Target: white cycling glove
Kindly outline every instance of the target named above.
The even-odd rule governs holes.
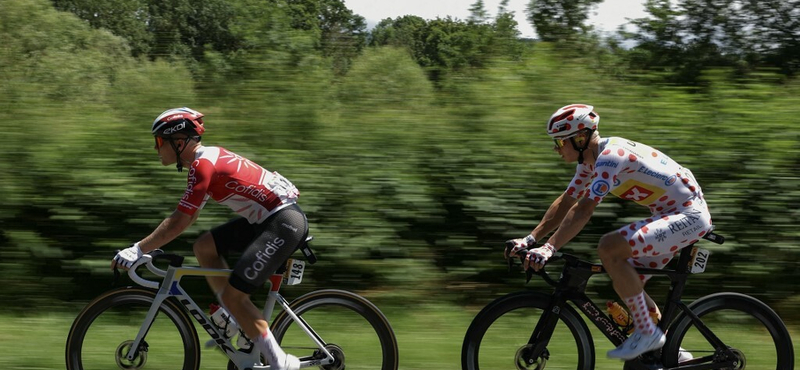
[[[543,244],[543,246],[529,250],[525,259],[524,265],[525,269],[532,265],[537,265],[540,267],[546,264],[547,260],[551,258],[556,251],[556,248],[549,243]]]
[[[118,252],[114,258],[115,264],[119,265],[126,269],[130,268],[143,254],[140,247],[138,242],[133,244],[129,247]]]
[[[507,248],[504,252],[504,258],[511,258],[516,257],[516,254],[520,251],[528,248],[534,246],[536,242],[535,238],[531,235],[527,235],[526,237],[517,239],[509,240],[513,243],[513,247]]]

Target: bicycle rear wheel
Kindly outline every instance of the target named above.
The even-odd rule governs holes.
[[[594,347],[590,332],[586,324],[572,307],[566,305],[559,314],[559,321],[543,354],[532,364],[525,363],[520,356],[528,349],[528,343],[532,333],[543,313],[551,303],[551,296],[535,292],[523,291],[502,297],[487,305],[473,320],[466,333],[462,348],[462,370],[555,369],[589,370],[594,369],[595,360]]]
[[[304,321],[317,335],[336,359],[335,363],[320,367],[325,370],[353,370],[396,370],[398,366],[398,348],[394,333],[387,319],[379,309],[366,299],[350,292],[338,290],[319,290],[302,296],[290,303],[291,310]],[[319,350],[298,324],[285,313],[281,312],[272,323],[271,330],[283,349],[303,360],[312,357],[320,358]]]
[[[736,360],[736,364],[725,369],[793,370],[794,366],[794,358],[792,342],[786,327],[778,315],[764,303],[754,298],[736,293],[720,293],[701,298],[690,305],[691,311],[701,318],[703,324],[709,328],[731,351],[726,353],[725,348],[715,348],[702,334],[695,323],[684,313],[670,326],[667,342],[662,353],[664,362],[669,367],[678,365],[678,351],[682,348],[691,353],[692,363],[717,363]]]
[[[84,308],[74,322],[69,332],[66,344],[66,370],[107,370],[114,369],[135,370],[139,369],[172,370],[176,369],[189,370],[199,370],[200,354],[199,343],[194,325],[181,306],[172,299],[165,300],[148,331],[144,341],[139,347],[139,352],[132,362],[125,358],[142,324],[155,296],[155,291],[141,288],[127,287],[110,291],[95,299]]]

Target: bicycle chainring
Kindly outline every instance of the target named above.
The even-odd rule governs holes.
[[[532,349],[532,345],[528,344],[518,349],[515,356],[515,364],[517,370],[541,370],[545,369],[547,361],[549,357],[549,351],[545,348],[541,354],[538,359],[532,359],[530,363],[524,359],[529,356],[528,355]]]
[[[130,362],[126,357],[133,343],[133,340],[129,340],[121,343],[118,347],[115,354],[116,362],[120,369],[129,370],[137,370],[143,368],[146,363],[147,359],[148,344],[144,341],[140,344],[137,356]]]

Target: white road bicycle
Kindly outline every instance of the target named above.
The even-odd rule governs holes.
[[[228,359],[228,370],[264,370],[270,367],[248,339],[226,338],[223,329],[218,328],[181,285],[181,278],[188,276],[228,276],[232,270],[182,267],[183,257],[164,253],[159,250],[147,254],[128,271],[129,276],[138,285],[113,289],[94,299],[78,315],[69,332],[66,345],[66,370],[107,370],[112,369],[135,370],[143,369],[196,370],[200,368],[201,346],[194,320]],[[326,289],[310,292],[289,303],[279,292],[282,285],[293,285],[301,282],[305,261],[289,259],[285,273],[278,272],[269,279],[271,286],[263,310],[264,318],[272,318],[276,304],[281,308],[270,322],[270,328],[283,349],[299,358],[302,368],[315,367],[326,370],[350,370],[365,369],[398,370],[398,346],[393,330],[383,313],[367,299],[349,291]],[[136,269],[142,265],[163,280],[159,282],[143,278]],[[305,242],[301,248],[310,264],[317,260]],[[162,259],[170,262],[165,271],[155,266],[154,262]]]

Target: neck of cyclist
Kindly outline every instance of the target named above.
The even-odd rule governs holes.
[[[176,142],[178,149],[180,152],[180,158],[177,160],[180,160],[184,167],[188,168],[194,161],[196,156],[197,151],[202,148],[202,144],[195,139],[189,138],[181,138]]]

